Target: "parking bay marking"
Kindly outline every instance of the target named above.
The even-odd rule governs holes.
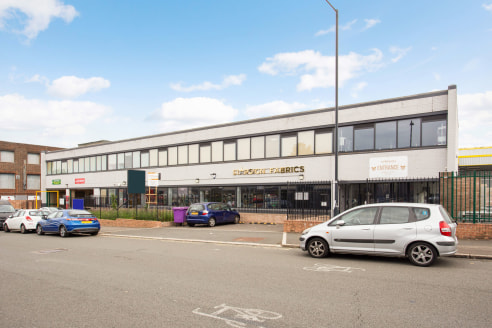
[[[212,313],[208,313],[200,312],[200,307],[192,311],[195,314],[213,318],[223,321],[230,326],[237,328],[247,327],[248,322],[252,322],[253,325],[259,328],[266,328],[263,326],[257,326],[257,323],[262,323],[268,320],[276,320],[282,317],[282,315],[278,313],[274,312],[257,309],[247,309],[229,306],[222,304],[214,307],[214,309],[219,309]],[[224,313],[228,311],[232,311],[232,313]]]
[[[304,267],[303,269],[307,271],[329,272],[339,272],[352,273],[352,272],[357,270],[362,271],[366,271],[366,270],[362,268],[350,267],[336,266],[338,265],[323,264],[317,263],[313,265],[315,266],[309,267]]]

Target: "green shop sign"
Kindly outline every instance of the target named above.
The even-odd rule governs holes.
[[[56,179],[52,180],[52,185],[60,185],[61,183],[61,179]]]

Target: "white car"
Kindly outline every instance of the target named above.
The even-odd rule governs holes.
[[[406,257],[416,266],[428,266],[434,263],[438,256],[450,256],[456,253],[458,241],[456,237],[456,224],[441,205],[433,204],[399,203],[380,203],[355,207],[341,214],[326,222],[304,230],[300,238],[300,248],[316,258],[326,257],[331,253],[346,253]]]
[[[7,218],[3,225],[3,229],[5,232],[9,232],[13,230],[18,230],[22,233],[26,233],[28,231],[35,231],[37,224],[42,218],[48,214],[48,212],[32,209],[20,209],[11,216]]]

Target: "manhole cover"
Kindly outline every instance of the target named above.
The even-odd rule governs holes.
[[[53,249],[43,250],[36,251],[33,253],[42,254],[46,254],[59,252],[68,251],[68,249],[62,248],[55,248],[57,249]]]
[[[264,238],[252,237],[241,237],[234,239],[234,241],[245,242],[258,242],[264,240]]]

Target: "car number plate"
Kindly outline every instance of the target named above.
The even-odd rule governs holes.
[[[191,215],[198,215],[198,212],[191,212]]]
[[[92,221],[81,221],[82,224],[88,224],[92,223]]]

